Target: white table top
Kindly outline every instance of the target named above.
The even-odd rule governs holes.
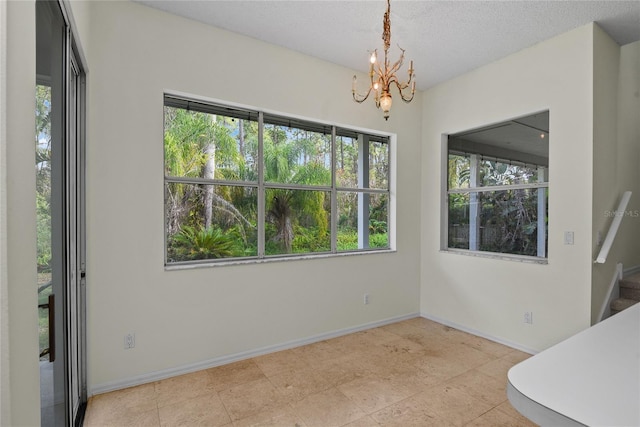
[[[514,366],[508,373],[510,392],[516,391],[529,400],[509,397],[515,407],[533,420],[543,425],[556,425],[551,420],[568,420],[557,424],[581,424],[591,426],[640,426],[640,304],[636,304],[596,325]],[[561,417],[537,417],[534,407],[545,409]]]

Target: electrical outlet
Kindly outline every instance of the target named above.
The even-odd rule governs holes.
[[[364,294],[364,298],[363,301],[365,305],[368,305],[370,302],[370,298],[369,294]]]
[[[135,347],[135,333],[129,333],[124,336],[124,349],[131,349]]]
[[[524,323],[527,324],[533,324],[533,312],[525,312],[524,315]]]

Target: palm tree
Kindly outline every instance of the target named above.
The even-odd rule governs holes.
[[[190,111],[179,108],[165,107],[165,175],[177,177],[193,177],[211,179],[224,177],[235,172],[216,166],[220,164],[235,164],[239,170],[243,169],[244,158],[240,156],[236,142],[225,122],[227,118],[199,112]],[[252,227],[249,221],[237,210],[233,204],[216,194],[212,185],[204,185],[204,194],[198,194],[200,189],[193,185],[168,185],[167,190],[167,203],[168,231],[170,235],[178,233],[182,221],[192,210],[193,206],[202,200],[201,228],[211,229],[214,209],[228,216],[231,220],[246,226]]]
[[[319,146],[323,143],[323,135],[301,130],[290,131],[278,126],[268,126],[265,133],[264,156],[264,171],[265,181],[282,184],[312,185],[327,185],[331,179],[329,170],[322,162]],[[325,192],[312,190],[276,189],[267,190],[267,218],[275,227],[276,231],[271,240],[278,243],[284,253],[292,253],[295,234],[295,225],[315,226],[318,239],[324,237],[328,229],[327,213],[325,207]],[[306,219],[305,224],[299,224],[302,218]]]

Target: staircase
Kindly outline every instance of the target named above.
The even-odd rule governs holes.
[[[620,297],[610,303],[611,316],[615,314],[639,302],[640,302],[640,272],[619,280],[619,293]]]

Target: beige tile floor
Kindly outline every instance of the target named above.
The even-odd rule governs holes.
[[[122,390],[95,396],[89,400],[84,426],[200,426],[215,427],[276,426],[319,427],[338,426],[361,427],[384,426],[474,426],[535,426],[511,407],[506,396],[507,371],[513,365],[527,358],[528,354],[513,349],[422,318],[421,317],[305,346]]]

